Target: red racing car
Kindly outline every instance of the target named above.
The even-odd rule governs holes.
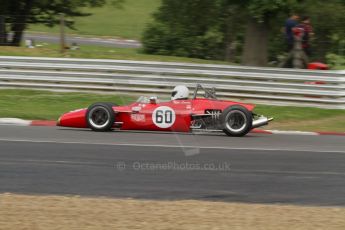
[[[157,97],[140,97],[136,102],[129,105],[120,106],[110,103],[95,103],[88,108],[75,110],[62,115],[59,119],[57,125],[59,126],[77,128],[90,128],[95,131],[105,132],[113,129],[128,130],[163,131],[182,132],[192,132],[196,130],[211,131],[217,130],[222,131],[229,136],[243,136],[253,129],[267,124],[274,118],[269,118],[257,115],[252,112],[255,106],[251,104],[247,104],[231,101],[217,99],[214,89],[209,90],[204,88],[198,84],[191,99],[189,99],[189,90],[185,85],[177,86],[173,89],[171,100],[166,102],[158,102]],[[197,97],[201,90],[203,93],[203,98]]]

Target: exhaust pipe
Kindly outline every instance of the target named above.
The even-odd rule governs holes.
[[[268,125],[269,122],[273,120],[273,118],[269,118],[262,116],[261,116],[256,120],[254,120],[252,124],[252,128],[256,128],[266,125]]]

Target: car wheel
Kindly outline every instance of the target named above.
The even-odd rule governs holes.
[[[222,127],[224,132],[225,133],[229,136],[234,136],[238,137],[246,135],[251,129],[252,127],[252,113],[244,107],[243,106],[235,105],[236,106],[231,106],[225,109],[222,113],[220,118]]]
[[[95,131],[102,132],[110,131],[112,128],[115,121],[115,114],[112,108],[112,104],[110,103],[95,103],[88,108],[86,115],[86,121],[88,125],[88,127]]]
[[[105,104],[107,104],[112,107],[117,106],[119,106],[117,104],[110,102],[105,102]]]

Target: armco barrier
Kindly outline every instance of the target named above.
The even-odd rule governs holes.
[[[307,106],[345,109],[345,73],[338,71],[320,71],[250,67],[226,65],[196,64],[161,62],[93,59],[50,58],[16,57],[0,56],[0,87],[30,88],[79,91],[93,91],[147,94],[164,94],[169,93],[174,85],[183,84],[193,88],[197,82],[207,87],[216,87],[218,97],[230,99],[234,98],[271,104]]]

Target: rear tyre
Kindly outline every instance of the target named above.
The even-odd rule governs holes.
[[[224,133],[230,136],[240,137],[245,135],[251,130],[252,126],[252,113],[244,107],[239,105],[235,105],[227,108],[222,112],[220,119],[221,123]]]
[[[86,120],[88,127],[95,131],[99,132],[103,132],[110,131],[112,128],[114,124],[115,120],[115,114],[112,108],[113,104],[109,103],[95,103],[88,108],[86,115]]]

